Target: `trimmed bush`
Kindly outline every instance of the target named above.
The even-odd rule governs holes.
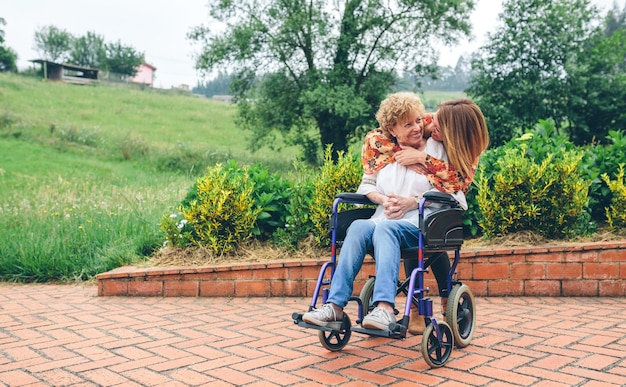
[[[612,198],[610,206],[605,208],[606,218],[608,226],[612,231],[626,227],[626,187],[624,183],[624,165],[621,164],[616,175],[616,180],[611,180],[606,173],[602,174],[602,180],[606,183],[612,194]]]
[[[249,240],[252,235],[257,217],[261,210],[255,204],[253,193],[253,184],[249,177],[248,168],[239,169],[235,163],[231,163],[224,169],[220,163],[209,169],[206,175],[199,178],[179,207],[179,214],[164,217],[161,222],[161,228],[165,231],[168,243],[174,246],[184,246],[195,245],[205,247],[218,256],[234,251],[238,245]]]
[[[255,204],[261,212],[258,213],[256,225],[254,229],[254,236],[262,240],[266,240],[270,239],[276,230],[286,226],[289,213],[288,205],[293,194],[292,184],[278,173],[271,173],[267,167],[258,163],[249,168],[250,178],[254,185],[253,194]]]
[[[605,210],[611,203],[612,199],[612,193],[606,182],[601,176],[603,174],[610,176],[617,176],[621,164],[626,164],[626,137],[622,131],[609,131],[607,138],[608,145],[603,145],[599,144],[587,146],[583,148],[585,152],[584,161],[586,178],[591,181],[591,185],[589,194],[591,214],[593,219],[599,221],[604,220]]]
[[[476,198],[480,210],[479,223],[484,235],[489,238],[525,230],[530,230],[548,238],[563,238],[588,233],[590,216],[587,211],[589,182],[583,178],[581,165],[582,151],[559,143],[561,139],[557,136],[547,137],[553,141],[537,136],[552,128],[549,122],[544,122],[536,130],[510,142],[500,149],[495,150],[497,157],[490,156],[485,158],[485,162],[490,164],[488,168],[483,168],[478,180],[478,192]]]
[[[313,228],[310,211],[314,189],[314,178],[315,174],[311,168],[301,162],[294,164],[294,172],[291,178],[292,184],[291,190],[286,207],[287,213],[285,225],[276,229],[273,235],[273,241],[276,245],[291,248],[297,250],[300,242],[302,240],[309,236]]]
[[[315,239],[320,245],[325,246],[329,245],[330,241],[327,235],[329,217],[332,212],[332,208],[335,197],[338,193],[347,192],[354,192],[358,189],[363,173],[363,168],[360,162],[360,155],[354,154],[346,154],[343,152],[338,152],[338,157],[336,163],[332,158],[332,148],[328,147],[325,152],[324,157],[324,163],[321,168],[320,175],[315,177],[314,184],[314,190],[310,210],[311,218],[314,228],[313,230]]]

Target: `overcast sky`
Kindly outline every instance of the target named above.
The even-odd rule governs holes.
[[[155,87],[167,88],[184,84],[194,87],[202,77],[194,68],[194,56],[200,49],[185,37],[192,27],[206,23],[208,13],[207,0],[186,0],[182,1],[162,0],[54,0],[4,0],[0,8],[0,15],[7,23],[4,27],[6,45],[18,52],[18,67],[22,69],[31,66],[30,60],[39,58],[34,48],[34,32],[42,26],[53,25],[79,36],[91,31],[103,36],[106,42],[121,41],[124,45],[128,45],[145,54],[147,62],[157,67]],[[497,16],[501,11],[501,0],[477,0],[477,5],[472,17],[474,38],[460,43],[457,47],[440,49],[441,65],[454,65],[459,55],[474,51],[482,45],[487,32],[492,32],[496,25]],[[591,0],[605,11],[612,7],[614,0]],[[615,0],[622,10],[626,0]]]

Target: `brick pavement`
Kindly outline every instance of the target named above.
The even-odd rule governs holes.
[[[440,369],[429,369],[420,354],[421,336],[410,336],[404,340],[372,338],[355,333],[342,352],[332,353],[321,347],[316,331],[300,328],[292,323],[291,312],[305,310],[309,300],[304,298],[160,298],[98,297],[96,285],[26,285],[0,284],[0,386],[285,386],[360,386],[367,385],[404,386],[617,386],[626,385],[626,303],[623,298],[565,298],[543,297],[476,298],[478,317],[475,338],[469,347],[454,350],[448,363]]]

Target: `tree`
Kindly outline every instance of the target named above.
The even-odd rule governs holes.
[[[96,68],[122,75],[135,76],[138,66],[144,61],[144,54],[137,51],[132,47],[124,45],[120,40],[114,43],[106,43],[104,37],[94,32],[89,31],[83,36],[75,37],[66,31],[53,26],[47,26],[42,28],[35,33],[35,44],[41,55],[48,60],[58,62],[68,61],[75,65]]]
[[[69,53],[73,37],[70,33],[65,30],[64,30],[51,25],[42,27],[35,32],[35,49],[41,57],[43,59],[55,62],[65,62],[69,57]]]
[[[127,76],[134,76],[137,72],[138,67],[144,62],[144,54],[136,51],[133,47],[123,45],[119,40],[115,43],[110,43],[105,45],[106,53],[106,67],[109,72]]]
[[[17,72],[17,68],[16,63],[17,59],[17,55],[13,49],[4,46],[4,30],[0,28],[0,72]],[[0,17],[0,26],[6,25],[6,21]]]
[[[317,0],[260,1],[252,0],[231,1],[209,0],[210,18],[208,25],[195,27],[189,35],[189,39],[203,45],[195,66],[208,73],[215,69],[223,69],[233,73],[232,91],[238,104],[238,125],[253,131],[253,149],[265,143],[275,129],[289,136],[291,140],[303,146],[310,161],[327,145],[332,144],[335,151],[347,149],[351,136],[361,128],[375,126],[374,113],[395,82],[395,72],[408,71],[420,76],[433,71],[437,56],[432,49],[436,41],[451,43],[470,31],[469,12],[474,8],[474,0],[401,0],[381,1],[348,0],[344,2]]]
[[[541,119],[552,118],[561,128],[569,94],[566,61],[575,57],[593,28],[592,22],[597,21],[597,10],[586,0],[505,0],[500,18],[503,23],[494,33],[488,36],[489,43],[480,49],[485,55],[471,63],[475,73],[467,93],[479,103],[487,119],[493,145],[499,145],[519,134],[523,128],[530,128]]]
[[[71,43],[71,48],[69,56],[69,61],[73,64],[86,67],[97,68],[102,70],[106,70],[107,54],[104,37],[93,32],[89,31],[84,35],[74,39]]]
[[[608,13],[605,22],[605,33],[610,36],[615,32],[626,28],[626,4],[624,5],[624,9],[620,11],[616,3],[614,3],[613,7]]]
[[[610,141],[607,136],[610,131],[626,130],[626,24],[622,21],[621,28],[616,24],[610,24],[614,15],[610,11],[605,20],[605,30],[596,30],[588,39],[581,53],[574,60],[570,60],[565,64],[572,96],[567,101],[567,113],[568,131],[573,142],[579,144]]]
[[[217,76],[213,79],[209,81],[199,82],[197,86],[191,90],[195,93],[204,95],[208,97],[212,97],[215,95],[228,95],[230,92],[230,88],[231,76],[227,73],[220,71]]]

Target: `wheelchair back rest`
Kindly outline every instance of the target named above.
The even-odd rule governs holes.
[[[353,221],[357,219],[368,219],[375,213],[375,208],[367,207],[360,208],[350,209],[338,212],[333,216],[337,216],[336,242],[342,242],[345,238],[346,232],[348,228]],[[332,234],[333,228],[334,225],[332,215],[329,220],[329,238]]]
[[[460,208],[447,208],[433,212],[423,219],[420,225],[420,229],[423,234],[425,247],[431,249],[444,247],[457,249],[463,244],[463,225],[462,218],[463,210]]]

